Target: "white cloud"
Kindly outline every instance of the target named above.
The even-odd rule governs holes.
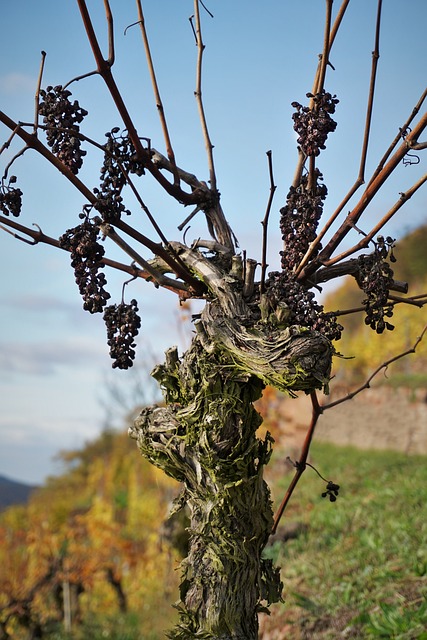
[[[10,375],[17,374],[42,375],[52,375],[58,367],[79,368],[90,365],[92,368],[97,362],[102,366],[105,356],[103,346],[87,339],[76,337],[66,341],[56,341],[37,343],[11,342],[0,344],[0,374],[5,374],[10,381]]]
[[[44,294],[34,294],[25,292],[25,295],[20,295],[10,296],[4,303],[5,306],[9,306],[20,311],[33,312],[41,313],[45,314],[49,312],[65,311],[70,313],[74,312],[76,305],[71,302],[67,302],[55,296]]]
[[[0,77],[0,91],[8,95],[13,95],[30,92],[35,92],[36,84],[36,79],[29,75],[17,72],[12,72]]]

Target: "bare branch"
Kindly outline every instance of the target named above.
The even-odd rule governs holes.
[[[404,298],[393,295],[389,295],[389,300],[392,301],[393,305],[402,303],[403,304],[407,304],[415,306],[421,309],[427,302],[427,294],[420,294],[420,295]]]
[[[423,103],[427,97],[427,88],[426,88],[417,103],[412,110],[411,113],[405,123],[399,129],[399,133],[397,134],[382,158],[381,159],[368,184],[369,185],[376,177],[383,167],[385,163],[401,139],[404,132],[408,131],[411,123],[418,113],[421,108]]]
[[[168,181],[159,170],[157,166],[151,161],[150,153],[142,145],[141,140],[115,81],[111,69],[111,62],[104,59],[88,12],[85,0],[77,0],[82,18],[97,66],[97,70],[103,79],[119,112],[130,138],[139,158],[147,169],[165,190],[170,195],[183,204],[198,204],[199,198],[197,193],[188,193],[184,191]]]
[[[177,171],[179,178],[193,189],[197,189],[201,192],[205,192],[207,198],[209,195],[209,189],[206,183],[198,180],[198,179],[195,175],[185,171],[175,165],[175,166],[162,154],[154,148],[152,150],[152,160],[158,167],[167,170],[173,174],[175,170]]]
[[[274,517],[274,522],[271,535],[276,533],[278,525],[299,480],[307,467],[307,459],[317,423],[320,416],[324,411],[353,398],[356,395],[365,389],[369,388],[372,380],[381,370],[385,369],[392,363],[410,354],[415,353],[418,346],[427,332],[427,324],[415,342],[412,348],[407,350],[385,362],[372,373],[366,382],[353,392],[335,401],[322,405],[318,402],[316,391],[311,392],[312,410],[312,415],[310,424],[301,451],[300,457],[298,461],[295,465],[296,470],[293,478],[281,503]]]
[[[163,286],[165,280],[163,274],[152,267],[148,261],[141,257],[139,253],[134,250],[130,245],[123,240],[111,224],[103,223],[98,226],[103,235],[109,238],[146,271],[151,275],[157,286]]]
[[[301,451],[300,457],[295,466],[296,470],[295,474],[281,503],[274,517],[274,522],[271,534],[272,536],[276,533],[278,525],[296,486],[300,478],[306,469],[308,456],[318,419],[323,410],[318,401],[316,391],[312,391],[310,395],[312,404],[312,415],[310,424]]]
[[[21,125],[16,123],[3,112],[0,110],[0,121],[22,139],[28,147],[33,149],[46,159],[62,173],[84,196],[88,202],[95,205],[96,199],[94,195],[78,177],[64,164],[33,134],[29,134]]]
[[[274,196],[277,187],[274,183],[272,159],[272,151],[270,150],[266,152],[268,160],[269,175],[270,181],[270,192],[265,214],[263,221],[261,222],[263,229],[262,252],[261,272],[260,289],[260,293],[263,293],[265,289],[265,278],[267,267],[267,235],[268,223]]]
[[[374,377],[376,377],[378,373],[384,369],[387,369],[390,364],[408,355],[415,353],[418,346],[423,339],[427,331],[427,325],[425,325],[420,335],[416,340],[412,348],[409,349],[386,361],[378,367],[360,387],[341,398],[335,401],[322,405],[320,410],[324,411],[351,399],[364,390],[370,388],[370,384]]]
[[[122,220],[116,220],[114,226],[121,230],[136,241],[150,249],[154,254],[162,258],[164,261],[176,275],[184,280],[193,290],[196,295],[202,295],[206,288],[201,281],[195,278],[173,249],[173,247],[170,249],[175,252],[172,256],[162,245],[154,242],[143,234],[132,227]]]
[[[420,295],[404,298],[393,295],[389,295],[388,299],[387,306],[394,306],[398,304],[407,304],[421,308],[427,304],[427,294],[420,294]],[[366,310],[365,306],[362,306],[349,309],[332,311],[331,313],[336,317],[353,314],[354,313],[365,312]]]
[[[36,224],[37,230],[25,226],[7,217],[0,215],[0,228],[12,234],[15,238],[25,242],[31,245],[35,245],[39,243],[43,243],[62,250],[69,251],[60,245],[58,240],[43,233],[40,228]],[[152,274],[145,270],[137,269],[133,266],[103,257],[101,262],[106,266],[131,274],[148,281],[154,280]],[[189,291],[187,284],[162,276],[162,282],[161,286],[170,290],[182,297],[188,297],[185,293]],[[3,225],[13,228],[21,234],[24,234],[33,239],[31,241],[7,229]]]
[[[316,272],[310,279],[310,282],[315,285],[329,281],[346,275],[350,275],[356,277],[359,273],[359,263],[356,257],[346,261],[342,261],[334,265],[325,267]],[[391,290],[406,294],[408,290],[408,283],[396,280],[395,279],[390,287]]]
[[[332,27],[328,33],[327,49],[325,48],[326,38],[326,34],[325,32],[324,45],[324,50],[322,55],[320,58],[313,84],[312,93],[315,94],[320,90],[319,87],[324,85],[324,80],[320,81],[321,75],[323,71],[322,67],[324,58],[326,58],[325,68],[329,62],[330,54],[334,41],[339,29],[350,0],[343,0]],[[332,0],[330,8],[327,5],[327,15],[330,11],[331,13],[333,0]],[[331,17],[327,16],[326,23],[330,25]]]
[[[203,54],[205,47],[202,38],[199,4],[199,0],[194,0],[195,31],[198,53],[196,71],[196,87],[195,94],[198,107],[208,160],[210,179],[210,188],[216,194],[217,186],[216,175],[214,166],[213,153],[213,145],[210,139],[207,124],[202,97],[202,68]]]
[[[329,45],[328,58],[336,36],[344,16],[346,10],[350,1],[351,0],[343,0],[343,1],[338,12],[331,30],[329,41]]]
[[[141,0],[137,0],[137,4],[139,21],[147,62],[157,108],[165,142],[167,154],[171,165],[174,178],[174,184],[179,187],[179,175],[175,161],[175,157],[169,133],[163,106],[158,85],[153,62],[146,29],[145,26],[145,20]]]
[[[369,183],[360,199],[353,209],[348,215],[337,231],[315,260],[314,260],[301,271],[298,278],[301,280],[318,269],[321,264],[334,264],[338,259],[329,260],[330,256],[357,222],[371,201],[378,192],[382,186],[399,164],[413,144],[417,143],[419,137],[427,126],[427,111],[419,121],[412,131],[407,135],[406,139],[386,164],[377,175],[375,179]],[[349,255],[349,251],[339,255],[339,260],[345,256]],[[362,247],[367,244],[362,242]]]
[[[375,36],[375,45],[372,54],[372,65],[370,83],[368,102],[365,126],[362,153],[358,178],[363,185],[365,177],[364,178],[368,147],[372,116],[373,105],[378,61],[380,56],[379,49],[380,28],[381,20],[382,0],[378,0],[376,25]]]
[[[333,0],[326,0],[326,16],[325,23],[324,36],[323,51],[320,60],[320,65],[317,84],[315,93],[320,93],[324,87],[324,83],[326,75],[326,69],[329,62],[330,41],[330,37],[331,21]]]
[[[42,56],[37,84],[35,96],[35,101],[34,124],[34,133],[36,133],[38,127],[39,115],[39,97],[41,86],[42,80],[45,61],[46,55],[46,51],[41,51],[41,56]]]
[[[379,56],[379,41],[382,0],[378,0],[378,6],[374,49],[372,53],[372,64],[370,84],[363,142],[358,176],[355,182],[329,219],[322,229],[318,232],[316,238],[310,245],[306,253],[302,259],[296,271],[297,277],[313,255],[316,249],[327,232],[343,210],[354,194],[365,181],[365,170],[372,116],[376,76]]]
[[[108,62],[110,66],[113,66],[115,59],[114,34],[114,28],[113,15],[110,7],[109,0],[104,0],[104,7],[106,15],[107,24],[108,32],[108,41],[109,47]]]
[[[371,229],[369,233],[365,234],[363,239],[358,243],[330,260],[324,262],[324,266],[330,266],[337,263],[352,254],[368,246],[369,243],[395,214],[413,195],[427,180],[427,174],[424,174],[412,187],[405,192],[400,194],[400,198],[396,202],[380,221]]]

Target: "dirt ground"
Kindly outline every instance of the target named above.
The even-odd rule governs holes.
[[[427,455],[427,389],[414,390],[402,388],[395,389],[385,386],[378,386],[363,391],[352,399],[325,411],[320,417],[316,428],[315,439],[319,441],[326,441],[341,445],[351,445],[364,449],[389,449],[411,454],[420,454]],[[311,416],[311,402],[309,397],[303,396],[296,399],[285,399],[279,408],[281,417],[279,421],[280,445],[292,448],[298,448],[304,439]],[[347,394],[347,389],[340,389],[320,399],[322,404],[334,401]]]

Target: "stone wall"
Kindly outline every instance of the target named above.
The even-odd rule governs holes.
[[[350,445],[365,449],[388,449],[413,454],[427,454],[427,389],[412,390],[403,388],[393,389],[384,384],[370,389],[366,389],[352,399],[328,410],[320,417],[316,429],[315,440],[332,442],[339,445]],[[311,417],[311,404],[309,396],[302,396],[296,399],[285,399],[280,408],[280,445],[284,448],[301,446]],[[334,390],[333,395],[320,398],[320,402],[330,402],[346,395],[346,389]]]

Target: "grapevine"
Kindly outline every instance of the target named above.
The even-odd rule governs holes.
[[[104,319],[107,330],[107,343],[110,348],[110,355],[113,360],[112,368],[127,369],[133,365],[136,344],[133,339],[138,335],[141,322],[138,312],[137,300],[132,299],[129,305],[123,302],[106,307],[104,313]]]
[[[61,247],[71,252],[71,265],[74,269],[75,279],[84,302],[83,308],[91,313],[101,312],[110,297],[109,293],[105,290],[106,280],[105,274],[98,270],[103,266],[102,259],[104,255],[104,248],[98,241],[99,229],[97,224],[85,217],[83,223],[74,228],[68,230],[59,239]]]
[[[49,86],[44,90],[40,90],[40,96],[42,100],[39,104],[38,111],[43,117],[43,122],[46,127],[47,145],[52,148],[52,153],[76,175],[82,166],[86,151],[81,149],[81,141],[79,137],[80,124],[88,113],[85,109],[81,108],[77,100],[70,101],[71,92],[64,89],[60,84],[54,87]]]

